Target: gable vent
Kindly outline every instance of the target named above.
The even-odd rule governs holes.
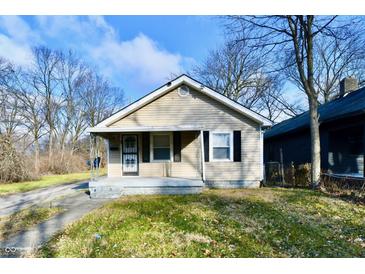
[[[188,86],[184,85],[183,85],[179,87],[178,92],[179,96],[184,97],[188,96],[190,93],[190,88]]]

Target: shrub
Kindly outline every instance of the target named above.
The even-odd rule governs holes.
[[[295,175],[294,173],[295,179],[295,186],[304,187],[309,187],[311,182],[311,164],[309,163],[304,163],[306,164],[298,165],[295,168]]]
[[[310,163],[303,164],[297,165],[292,164],[284,166],[283,170],[284,173],[282,177],[282,171],[280,163],[276,162],[277,163],[271,162],[266,164],[266,185],[290,187],[304,187],[306,188],[310,186],[310,176],[311,178],[310,171],[311,167]],[[284,181],[283,179],[284,176]]]
[[[41,165],[40,166],[40,170],[42,174],[64,174],[78,172],[86,171],[88,168],[86,163],[88,158],[87,156],[79,153],[73,154],[69,151],[64,151],[62,154],[61,151],[54,151],[51,161],[50,162],[47,155],[42,155],[40,161]]]
[[[358,202],[365,203],[365,179],[361,178],[336,176],[329,174],[323,174],[321,177],[321,182],[322,190],[328,194],[345,198]]]
[[[15,148],[12,142],[11,138],[0,134],[0,182],[4,183],[15,182],[32,179],[32,174],[30,166],[26,164],[28,162],[25,155],[18,152]]]

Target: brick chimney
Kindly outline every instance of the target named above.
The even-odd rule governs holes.
[[[358,84],[358,80],[356,78],[352,77],[346,77],[340,81],[340,91],[339,96],[341,97],[345,96],[349,92],[357,90],[359,88]]]

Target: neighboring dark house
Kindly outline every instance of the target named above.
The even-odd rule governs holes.
[[[321,163],[322,171],[337,174],[341,174],[355,176],[364,176],[365,129],[365,88],[358,89],[356,79],[352,78],[346,78],[340,82],[340,97],[319,107],[320,134],[321,142]],[[310,162],[310,142],[309,111],[290,119],[284,121],[274,126],[264,134],[264,158],[265,162],[281,162],[281,157],[284,164],[301,164]]]

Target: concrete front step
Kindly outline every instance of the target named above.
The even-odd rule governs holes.
[[[201,193],[204,187],[145,187],[133,188],[125,187],[107,186],[102,187],[90,188],[90,197],[93,198],[105,199],[106,198],[116,198],[120,197],[124,195],[144,195],[163,194],[167,195],[178,194],[178,195],[195,194]]]
[[[89,182],[90,198],[116,198],[125,195],[137,195],[141,194],[145,195],[152,194],[195,194],[203,192],[204,183],[200,180],[193,180],[178,178],[161,178],[139,177],[128,177],[124,178],[105,178]]]

